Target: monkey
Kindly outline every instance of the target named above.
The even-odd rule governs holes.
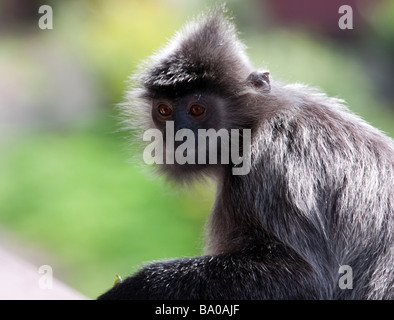
[[[393,219],[394,197],[394,141],[350,111],[343,100],[329,97],[320,91],[300,84],[287,84],[274,80],[268,71],[255,69],[246,53],[246,47],[240,39],[232,17],[225,6],[219,6],[192,20],[160,51],[146,60],[132,77],[132,85],[123,108],[126,125],[141,135],[144,130],[156,128],[165,135],[165,126],[172,121],[175,131],[189,129],[194,135],[198,135],[198,129],[228,129],[251,130],[251,149],[238,146],[239,150],[250,157],[250,170],[245,174],[234,174],[235,162],[210,164],[168,163],[157,165],[159,172],[180,183],[189,183],[203,176],[215,179],[217,186],[216,198],[207,226],[207,244],[204,256],[174,259],[149,264],[102,295],[98,299],[197,299],[201,300],[324,299],[394,299],[394,223]],[[348,266],[352,272],[352,288],[341,286],[341,266]]]

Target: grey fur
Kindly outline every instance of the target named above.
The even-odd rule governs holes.
[[[254,75],[252,85],[246,80],[254,70],[244,53],[244,46],[237,38],[235,28],[219,8],[199,18],[180,32],[168,46],[148,60],[133,79],[134,87],[130,93],[130,100],[125,109],[128,124],[134,129],[142,124],[142,129],[153,127],[151,119],[151,100],[154,95],[163,93],[175,98],[194,91],[219,94],[228,103],[223,128],[252,128],[252,170],[247,176],[232,176],[228,167],[215,168],[214,174],[218,181],[217,199],[210,219],[207,249],[208,255],[189,259],[180,259],[149,265],[102,296],[102,298],[169,299],[394,299],[393,193],[394,189],[394,145],[392,140],[349,111],[342,101],[301,85],[286,85],[270,80],[256,81]],[[353,289],[341,289],[338,285],[340,275],[338,271],[341,265],[349,265],[353,271]],[[164,169],[169,174],[180,169],[172,167]]]

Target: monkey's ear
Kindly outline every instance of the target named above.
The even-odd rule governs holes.
[[[267,71],[263,72],[257,72],[255,71],[250,74],[247,79],[248,84],[252,85],[254,88],[269,92],[271,88],[270,83],[269,74],[271,74]]]

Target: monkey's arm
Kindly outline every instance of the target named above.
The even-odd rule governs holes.
[[[149,265],[102,295],[98,299],[177,299],[218,299],[317,299],[328,298],[323,296],[327,289],[325,279],[319,279],[308,264],[291,250],[277,245],[273,248],[267,247],[263,249],[259,248],[235,253],[173,260],[161,262]]]

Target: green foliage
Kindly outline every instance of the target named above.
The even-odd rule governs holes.
[[[38,244],[50,252],[54,252],[68,270],[65,280],[92,298],[111,286],[115,274],[127,275],[142,263],[153,259],[168,258],[183,255],[195,255],[201,253],[203,224],[211,206],[213,188],[205,187],[194,193],[174,189],[163,183],[162,179],[149,179],[147,174],[137,166],[128,162],[128,155],[122,152],[119,135],[106,133],[110,130],[97,131],[97,122],[95,131],[46,132],[38,133],[14,142],[12,147],[3,152],[1,161],[0,208],[0,223],[9,227],[23,234],[25,238]]]
[[[121,98],[126,87],[126,81],[139,62],[161,46],[165,44],[167,40],[180,25],[180,12],[174,12],[173,7],[164,2],[156,1],[83,1],[65,2],[59,7],[58,26],[61,31],[62,40],[76,49],[75,54],[81,58],[103,82],[107,92],[113,100],[117,101]],[[179,6],[178,10],[183,8]]]
[[[376,32],[375,36],[393,55],[394,51],[394,21],[393,17],[394,9],[394,1],[390,0],[386,1],[382,1],[377,7],[375,11],[371,13],[372,18],[371,21],[373,25],[374,30]]]

